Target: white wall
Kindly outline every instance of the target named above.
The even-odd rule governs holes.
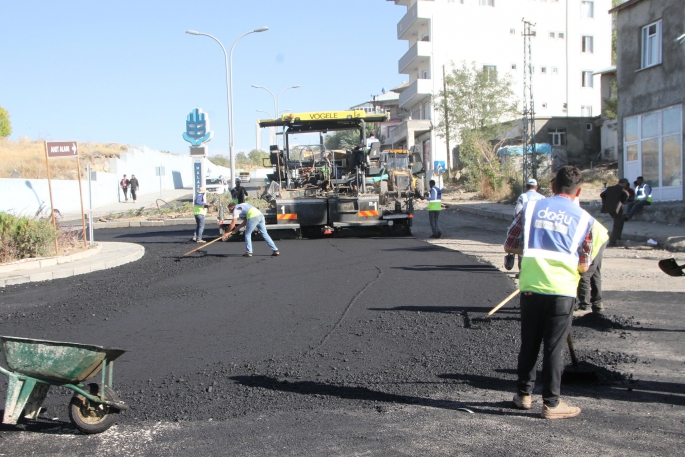
[[[156,151],[143,146],[139,149],[131,148],[119,158],[110,159],[110,172],[93,172],[92,195],[94,208],[119,201],[118,184],[124,173],[130,178],[133,173],[140,182],[139,195],[158,193],[160,189],[160,177],[155,175],[155,167],[163,166],[166,170],[161,182],[162,190],[186,188],[191,189],[193,184],[193,175],[192,160],[190,156]],[[2,178],[0,182],[0,189],[3,197],[0,201],[0,210],[17,214],[33,215],[43,202],[47,210],[51,206],[47,179],[22,179]],[[80,213],[80,205],[77,180],[61,180],[51,179],[54,205],[63,214]],[[87,177],[83,178],[82,185],[84,208],[88,208],[88,185]],[[231,174],[229,169],[211,164],[206,164],[214,171],[227,177]]]

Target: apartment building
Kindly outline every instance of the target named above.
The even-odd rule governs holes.
[[[684,167],[683,159],[685,123],[683,109],[685,102],[685,2],[681,0],[630,0],[611,10],[617,14],[617,66],[619,172],[631,182],[641,175],[652,188],[654,201],[683,200],[685,196],[683,184]]]
[[[447,73],[464,62],[497,74],[512,74],[515,92],[523,98],[524,51],[523,18],[534,24],[535,36],[532,40],[533,84],[536,117],[555,118],[561,117],[590,118],[600,114],[601,98],[598,78],[593,77],[593,73],[611,65],[611,17],[606,13],[611,7],[611,0],[387,0],[407,9],[406,13],[397,25],[397,39],[408,41],[408,51],[398,60],[398,73],[408,75],[408,84],[399,87],[399,107],[405,114],[405,120],[395,128],[386,143],[404,143],[405,147],[420,146],[427,157],[426,164],[430,167],[434,161],[445,161],[447,153],[445,141],[434,133],[432,120],[440,117],[430,98],[443,87],[443,65]]]

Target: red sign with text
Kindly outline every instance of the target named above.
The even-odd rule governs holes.
[[[78,155],[78,147],[76,141],[63,141],[59,142],[51,141],[46,141],[46,149],[48,158],[54,158],[77,157]]]

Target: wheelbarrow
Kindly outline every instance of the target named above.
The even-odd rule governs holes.
[[[0,373],[7,375],[9,380],[3,420],[3,424],[16,424],[20,417],[36,420],[40,412],[41,407],[51,386],[63,387],[75,391],[69,406],[69,415],[72,422],[78,429],[87,434],[101,433],[111,427],[115,422],[120,411],[128,410],[128,406],[118,398],[112,388],[113,363],[125,350],[83,344],[4,336],[0,336],[0,347],[7,369],[0,366]],[[101,383],[82,384],[87,380],[96,375],[101,371]]]

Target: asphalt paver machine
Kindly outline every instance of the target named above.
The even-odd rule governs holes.
[[[284,149],[272,146],[269,158],[265,159],[273,170],[268,176],[270,182],[262,197],[270,202],[270,209],[264,212],[269,229],[320,230],[326,235],[364,228],[378,228],[382,234],[410,234],[413,215],[413,193],[406,193],[403,198],[385,206],[374,180],[385,173],[380,162],[380,143],[374,143],[371,148],[366,147],[366,124],[387,121],[387,115],[369,114],[363,110],[287,113],[279,119],[259,120],[260,128],[276,127],[282,129]],[[359,145],[353,149],[341,150],[327,150],[324,144],[324,134],[342,130],[357,130],[359,134]],[[304,146],[292,144],[294,135],[318,133],[318,144]]]

